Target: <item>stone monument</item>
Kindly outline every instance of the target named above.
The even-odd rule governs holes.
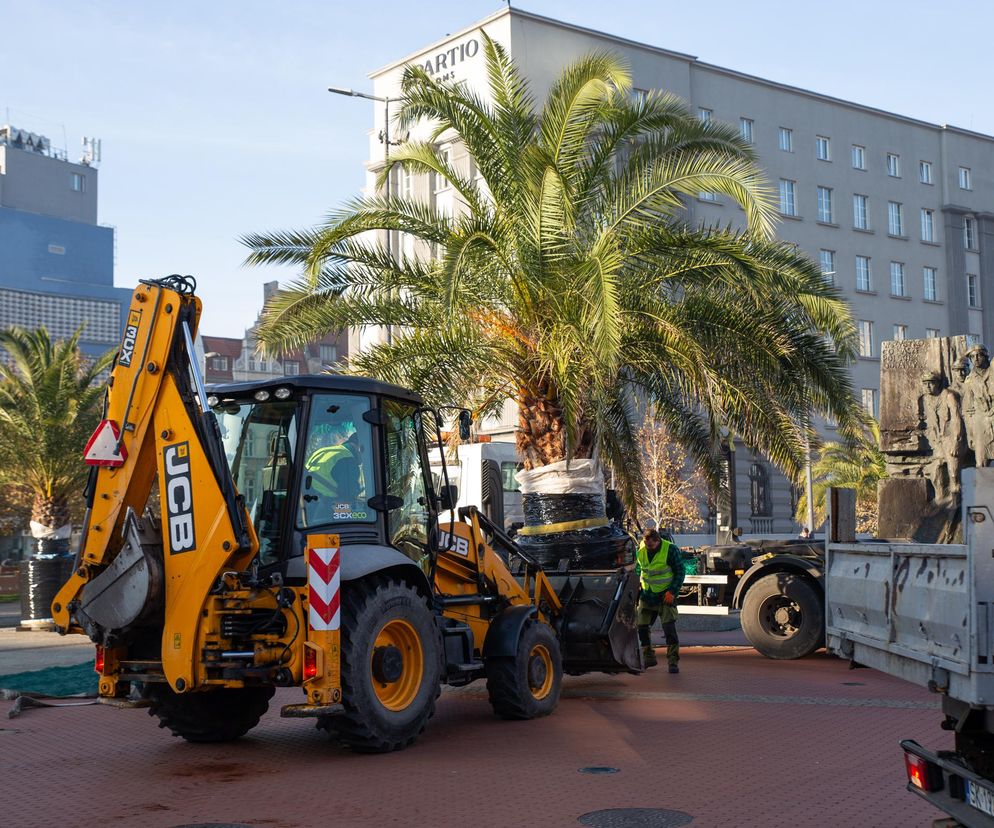
[[[986,350],[974,336],[955,337],[885,342],[882,347],[880,428],[881,450],[885,456],[888,477],[878,485],[879,536],[928,543],[962,542],[960,476],[962,468],[994,459],[994,376]]]

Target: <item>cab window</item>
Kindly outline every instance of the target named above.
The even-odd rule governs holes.
[[[375,480],[373,466],[371,425],[362,417],[370,408],[368,398],[356,395],[336,394],[317,394],[312,398],[311,412],[304,457],[300,508],[298,512],[298,529],[328,524],[337,525],[350,522],[374,523],[377,515],[366,502],[374,494]]]

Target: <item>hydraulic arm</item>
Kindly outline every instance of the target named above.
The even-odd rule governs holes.
[[[127,641],[131,631],[167,606],[161,636],[161,663],[166,680],[176,691],[198,685],[197,628],[210,589],[224,569],[244,570],[259,547],[228,470],[215,418],[209,412],[191,351],[201,308],[189,277],[170,277],[141,283],[133,295],[122,347],[109,380],[104,416],[92,454],[83,537],[75,572],[56,597],[52,612],[60,631],[84,632],[109,651]],[[156,549],[158,537],[144,537],[135,516],[142,514],[157,479],[161,512],[162,550]]]

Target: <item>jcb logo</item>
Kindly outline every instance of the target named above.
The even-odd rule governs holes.
[[[183,442],[175,445],[166,446],[163,451],[165,482],[165,497],[168,520],[169,538],[169,549],[172,554],[193,551],[196,544],[192,506],[193,501],[190,471],[189,442]]]
[[[141,310],[130,310],[117,363],[124,366],[130,366],[133,358],[142,312]]]
[[[458,536],[453,537],[448,532],[442,531],[440,534],[440,547],[448,551],[453,551],[460,556],[469,557],[469,544],[466,538]]]

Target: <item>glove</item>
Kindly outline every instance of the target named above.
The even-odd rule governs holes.
[[[670,591],[666,591],[663,596],[663,600],[666,605],[670,606],[674,604],[674,596]]]

